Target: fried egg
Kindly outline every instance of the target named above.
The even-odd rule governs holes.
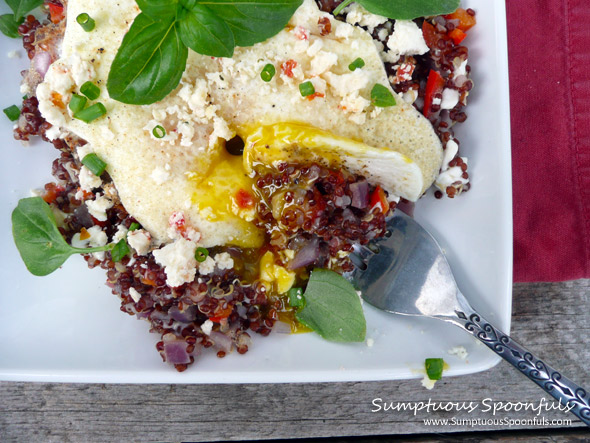
[[[37,90],[42,116],[57,129],[50,134],[72,133],[87,141],[84,152],[94,152],[104,160],[124,206],[152,235],[157,244],[170,243],[169,222],[171,214],[182,212],[192,226],[201,233],[200,244],[206,247],[230,244],[245,247],[257,247],[263,243],[263,234],[252,224],[253,214],[237,204],[239,193],[252,187],[253,164],[260,163],[272,165],[282,161],[305,163],[317,162],[333,168],[345,168],[384,188],[392,195],[416,201],[431,184],[439,171],[442,158],[441,143],[429,122],[410,105],[397,96],[395,107],[379,108],[370,103],[371,90],[375,84],[390,85],[376,44],[368,33],[320,11],[313,0],[305,0],[285,29],[271,39],[247,48],[236,48],[233,58],[211,58],[190,51],[186,70],[177,89],[162,101],[146,106],[125,105],[109,98],[106,83],[110,67],[122,40],[139,10],[134,0],[104,0],[97,2],[69,0],[67,11],[67,25],[60,59],[53,63]],[[72,118],[67,106],[72,95],[85,81],[92,81],[101,88],[100,102],[107,108],[107,115],[89,124]],[[228,155],[223,143],[237,135],[246,141],[244,157]],[[74,19],[84,11],[96,20],[95,31],[85,32]],[[268,63],[275,65],[276,75],[269,83],[260,79],[260,72]],[[314,85],[315,95],[302,97],[298,86],[307,80]],[[328,35],[322,35],[317,22],[323,18],[331,19],[332,29]],[[365,61],[365,67],[351,71],[348,65],[360,56]],[[165,127],[166,135],[158,140],[152,132],[156,126]]]

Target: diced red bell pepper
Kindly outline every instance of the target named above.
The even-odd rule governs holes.
[[[434,96],[439,93],[443,93],[442,92],[444,88],[445,82],[444,78],[440,74],[440,73],[434,70],[430,70],[426,86],[424,101],[423,113],[427,118],[430,116],[433,103]]]
[[[450,31],[448,35],[454,41],[455,45],[458,45],[466,38],[467,34],[460,29],[456,28],[451,31]]]
[[[236,203],[240,209],[249,209],[253,207],[255,202],[253,197],[250,192],[247,191],[243,189],[239,189],[236,194],[235,197]]]
[[[476,23],[476,17],[470,14],[463,8],[459,8],[453,13],[445,16],[446,19],[455,19],[459,20],[459,24],[457,27],[461,30],[465,32],[472,28]]]
[[[61,5],[57,5],[49,2],[48,6],[52,23],[56,24],[63,20],[64,18],[64,7]]]
[[[422,27],[423,36],[426,43],[428,47],[432,49],[437,47],[437,43],[440,38],[440,36],[436,29],[432,24],[425,20],[424,21]]]
[[[229,305],[225,308],[219,308],[214,312],[215,316],[209,317],[210,320],[215,323],[219,323],[224,319],[230,316],[233,310],[233,306]]]
[[[386,215],[389,210],[390,206],[384,191],[380,186],[377,186],[373,192],[370,197],[370,206],[371,210],[375,208],[375,207],[379,207],[382,213]]]

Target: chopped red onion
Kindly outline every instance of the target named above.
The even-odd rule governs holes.
[[[189,355],[186,350],[187,346],[186,342],[182,340],[176,340],[172,341],[164,341],[164,352],[166,359],[166,361],[172,364],[186,364],[190,363],[190,359]]]
[[[454,79],[454,83],[456,87],[461,88],[465,83],[468,80],[467,76],[463,75],[460,75]]]
[[[306,266],[314,262],[318,258],[319,254],[319,238],[314,238],[311,240],[297,252],[295,256],[287,265],[287,269],[292,270]]]
[[[415,203],[403,199],[399,199],[401,200],[397,203],[396,208],[411,217],[413,217],[415,207]]]
[[[367,181],[361,181],[350,184],[349,188],[352,194],[351,206],[360,209],[364,209],[368,206],[369,202],[369,185]]]
[[[227,353],[231,352],[231,347],[232,343],[231,338],[224,334],[216,331],[212,331],[209,335],[210,339],[214,342],[215,348],[223,351]]]
[[[197,307],[193,305],[188,307],[184,311],[180,311],[177,306],[171,307],[168,312],[173,319],[179,322],[184,323],[190,323],[195,319]]]
[[[33,65],[35,69],[41,76],[43,79],[51,64],[51,56],[48,52],[40,51],[36,51],[35,55],[33,59]]]
[[[292,332],[291,327],[290,325],[286,323],[281,321],[278,321],[274,323],[273,332],[283,334],[289,334]]]

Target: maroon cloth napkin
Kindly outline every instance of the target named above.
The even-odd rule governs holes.
[[[507,0],[511,107],[514,228],[514,281],[559,281],[590,277],[590,0]]]

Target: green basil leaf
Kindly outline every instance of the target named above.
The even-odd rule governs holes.
[[[355,0],[369,12],[387,17],[392,19],[407,20],[411,20],[420,17],[449,14],[455,11],[460,6],[460,0],[362,0]]]
[[[444,360],[441,358],[426,358],[425,361],[425,367],[427,375],[430,380],[441,380],[444,367]]]
[[[305,306],[296,315],[297,320],[314,331],[327,340],[338,342],[363,342],[366,334],[366,323],[359,297],[352,284],[340,275],[333,271],[317,268],[312,271],[304,296]]]
[[[111,249],[113,245],[107,245],[103,247],[82,249],[71,247],[65,240],[58,229],[56,221],[50,206],[40,197],[33,197],[20,200],[12,215],[12,229],[14,241],[27,268],[33,275],[42,276],[50,274],[62,265],[72,254],[105,251]]]
[[[186,12],[180,22],[179,30],[181,38],[185,45],[194,51],[204,55],[216,57],[232,57],[235,45],[234,37],[230,28],[224,21],[205,6],[198,4],[194,4],[190,10]]]
[[[173,19],[159,20],[155,21],[145,14],[141,12],[135,19],[130,29],[124,38],[111,67],[107,83],[107,88],[111,98],[124,103],[141,105],[154,103],[162,99],[178,86],[182,75],[185,69],[188,52],[186,45],[181,41],[178,30],[178,23]]]
[[[43,0],[6,0],[6,2],[11,9],[13,10],[16,20],[19,20],[31,11],[36,8],[43,4]]]
[[[142,12],[154,20],[165,20],[177,17],[179,6],[179,0],[136,0],[136,2]]]
[[[21,36],[18,32],[18,28],[23,21],[23,19],[19,20],[20,21],[15,21],[15,16],[12,14],[5,14],[0,16],[0,32],[1,32],[8,37],[13,38],[18,38]]]
[[[302,4],[303,0],[200,0],[196,3],[207,7],[228,24],[234,36],[236,45],[246,47],[265,40],[277,34],[286,26],[296,10]]]
[[[118,243],[117,242],[111,251],[111,255],[113,262],[117,262],[121,261],[124,257],[130,253],[130,249],[125,239],[121,239]]]
[[[393,95],[390,90],[386,87],[380,84],[375,84],[371,91],[371,101],[374,106],[381,107],[390,107],[396,105],[396,101]]]

